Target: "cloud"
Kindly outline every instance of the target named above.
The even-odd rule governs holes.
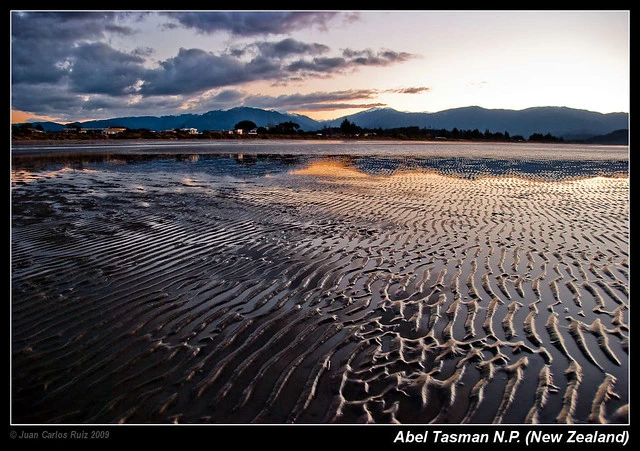
[[[362,66],[387,66],[398,63],[401,63],[413,58],[417,58],[418,55],[405,52],[397,52],[386,50],[375,52],[369,49],[365,50],[344,49],[341,57],[315,57],[311,59],[301,59],[291,62],[286,68],[290,73],[294,73],[303,78],[309,76],[324,74],[329,75],[336,74],[347,71],[354,70]]]
[[[139,16],[105,12],[14,12],[11,16],[12,43],[11,48],[12,83],[51,83],[60,82],[68,76],[72,58],[77,64],[82,65],[82,47],[88,43],[96,43],[110,35],[131,36],[136,31],[131,27],[120,24],[121,19]],[[91,58],[91,53],[83,55]]]
[[[40,13],[12,13],[11,20],[12,44],[11,49],[12,83],[50,83],[58,81],[67,74],[60,63],[67,59],[72,48],[73,43],[82,39],[96,39],[104,36],[106,24],[111,20],[107,17],[104,22],[96,22],[93,17],[84,14]]]
[[[69,118],[81,113],[82,96],[78,95],[69,95],[69,93],[55,88],[55,85],[49,85],[44,84],[26,85],[18,85],[12,87],[12,108],[24,111],[29,111],[39,115],[46,115],[54,117]]]
[[[225,89],[219,92],[211,92],[204,95],[197,95],[187,99],[183,103],[181,107],[184,110],[198,112],[198,113],[214,110],[223,110],[242,105],[246,97],[246,93],[233,89]]]
[[[386,66],[397,63],[407,61],[418,56],[407,52],[398,52],[390,50],[384,50],[375,52],[370,49],[362,50],[345,49],[343,52],[343,56],[347,58],[353,65],[363,65]]]
[[[249,106],[259,108],[301,112],[335,111],[359,108],[364,109],[388,105],[377,100],[379,95],[385,93],[400,93],[409,94],[429,91],[428,87],[410,87],[380,90],[374,89],[358,89],[322,92],[284,94],[279,96],[255,95],[236,89],[223,89],[219,91],[209,91],[205,94],[152,96],[133,95],[116,97],[102,94],[83,95],[66,93],[41,84],[36,90],[22,86],[18,91],[27,90],[35,96],[27,96],[19,91],[18,96],[31,101],[20,103],[20,109],[26,111],[38,111],[40,115],[52,115],[63,121],[76,120],[78,116],[87,117],[109,117],[147,115],[151,114],[157,116],[191,112],[200,114],[212,110],[223,110],[238,106]]]
[[[246,72],[246,65],[232,56],[219,56],[200,49],[187,49],[181,48],[176,56],[159,63],[160,68],[148,70],[144,75],[143,82],[140,92],[144,95],[157,95],[192,94],[205,91],[210,89],[233,85],[251,80],[253,78]]]
[[[281,59],[294,55],[319,55],[327,52],[331,49],[324,44],[314,43],[309,44],[290,38],[289,38],[276,42],[262,42],[255,44],[255,45],[263,56]]]
[[[263,105],[267,108],[297,108],[318,109],[353,104],[371,105],[378,104],[372,94],[362,90],[271,97],[242,93],[249,82],[266,81],[283,86],[295,81],[336,77],[365,67],[386,66],[403,62],[417,55],[389,50],[335,50],[324,44],[286,37],[274,40],[236,41],[233,37],[250,38],[260,36],[284,34],[297,30],[322,29],[339,20],[345,22],[358,20],[358,15],[335,12],[209,12],[202,13],[90,12],[18,12],[11,13],[11,46],[12,108],[71,119],[73,115],[98,116],[130,115],[134,113],[153,114],[183,113],[185,108],[218,109],[246,104]],[[179,27],[208,35],[222,30],[232,35],[223,48],[209,48],[203,43],[181,48],[172,56],[156,61],[154,57],[158,52],[147,43],[136,45],[135,35],[149,25],[162,36]],[[165,22],[159,31],[157,19],[160,15]]]
[[[414,56],[407,53],[384,51],[353,51],[349,53],[350,58],[325,56],[305,57],[311,55],[329,52],[330,47],[315,43],[310,44],[292,39],[285,39],[277,42],[257,42],[243,49],[231,49],[226,53],[216,54],[195,48],[187,49],[181,48],[176,56],[160,62],[158,68],[149,70],[143,76],[140,91],[143,95],[192,94],[218,88],[234,86],[257,80],[270,80],[281,82],[311,78],[332,76],[367,65],[372,66],[378,65],[385,66],[408,59]],[[250,48],[255,51],[249,60],[242,59]],[[289,56],[299,57],[291,61]]]
[[[37,85],[23,85],[13,88],[14,100],[11,108],[31,112],[39,116],[48,116],[62,122],[67,122],[92,118],[103,118],[125,116],[176,114],[184,104],[184,98],[180,96],[162,96],[144,97],[137,95],[132,95],[115,97],[103,94],[93,94],[89,95],[69,92],[58,89],[54,86],[43,84]]]
[[[280,34],[287,34],[293,31],[316,27],[320,29],[327,29],[329,22],[340,16],[340,12],[177,12],[171,12],[164,15],[178,21],[184,27],[193,29],[200,33],[209,34],[225,31],[237,36],[250,36]],[[349,21],[354,19],[351,14],[344,18]]]
[[[135,90],[135,86],[143,75],[145,71],[143,67],[144,59],[136,55],[118,51],[103,43],[81,44],[72,50],[68,62],[67,71],[70,83],[70,89],[74,92],[90,94],[106,94],[114,96],[119,96],[129,94]]]
[[[385,90],[385,92],[393,93],[406,94],[420,94],[424,92],[428,92],[432,89],[428,87],[405,87],[407,88],[403,88],[391,89]]]
[[[346,59],[339,57],[317,57],[310,60],[305,60],[303,59],[292,62],[286,67],[287,71],[300,74],[304,73],[308,75],[311,73],[333,73],[343,69],[346,69],[349,65]]]
[[[307,104],[301,105],[294,110],[297,111],[302,111],[306,112],[319,111],[336,111],[348,109],[368,109],[378,107],[383,107],[387,106],[387,103],[374,102],[372,103],[329,103]]]
[[[244,98],[244,105],[262,108],[271,108],[288,110],[293,111],[324,111],[359,108],[371,108],[375,107],[386,106],[386,104],[375,101],[380,94],[389,92],[394,93],[415,94],[424,92],[430,89],[426,87],[411,87],[407,88],[389,89],[384,90],[370,89],[347,90],[328,92],[317,92],[305,94],[300,93],[276,96],[256,95],[251,95]]]
[[[143,58],[149,57],[155,54],[155,50],[153,48],[149,47],[136,47],[132,52],[133,55],[139,56]]]
[[[298,93],[278,96],[255,95],[247,96],[244,100],[245,105],[264,108],[299,108],[305,105],[335,102],[359,101],[359,100],[375,98],[378,93],[378,90],[370,90],[364,89],[362,90],[348,90],[328,92],[317,92],[305,94]]]
[[[39,43],[45,40],[54,40],[58,42],[74,42],[81,39],[98,39],[110,34],[132,35],[136,32],[133,28],[117,23],[125,18],[137,16],[140,14],[105,12],[18,12],[12,13],[11,18],[12,38],[25,43],[31,41]]]

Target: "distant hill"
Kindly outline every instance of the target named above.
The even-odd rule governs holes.
[[[628,128],[628,113],[612,113],[606,114],[563,107],[538,107],[521,110],[487,109],[475,106],[445,110],[434,113],[418,113],[402,112],[389,108],[376,108],[345,117],[350,121],[363,128],[388,128],[417,126],[421,128],[442,129],[478,130],[482,132],[488,130],[493,133],[506,131],[511,135],[521,135],[526,138],[535,133],[549,134],[569,140],[580,140],[622,129]],[[328,122],[328,126],[339,126],[344,117]]]
[[[585,142],[592,144],[622,145],[628,145],[629,141],[629,129],[620,129],[607,134],[595,136],[585,140]]]
[[[201,114],[185,114],[174,116],[165,116],[155,117],[151,116],[114,118],[105,120],[95,120],[80,123],[85,128],[103,128],[109,126],[120,126],[135,129],[144,128],[157,131],[181,128],[195,128],[200,131],[207,130],[231,130],[239,121],[248,120],[265,127],[272,125],[277,125],[283,122],[292,121],[298,124],[302,130],[316,130],[320,128],[317,121],[304,116],[281,113],[276,111],[245,107],[239,107],[226,110],[214,110]]]
[[[36,127],[37,125],[41,125],[44,131],[51,132],[58,132],[65,128],[67,126],[66,125],[48,121],[44,121],[40,122],[35,122],[31,123],[33,127]]]
[[[538,107],[521,110],[487,109],[475,106],[445,110],[434,113],[422,113],[402,112],[389,108],[375,108],[355,114],[328,121],[316,121],[306,116],[248,107],[239,107],[226,110],[214,110],[201,114],[185,114],[173,116],[153,116],[121,117],[102,120],[95,120],[78,123],[84,128],[104,128],[110,126],[119,126],[135,129],[144,128],[159,131],[180,128],[196,128],[200,131],[207,130],[230,130],[241,120],[249,120],[260,126],[266,127],[290,121],[297,123],[302,131],[318,131],[328,127],[339,127],[344,118],[363,128],[379,128],[386,129],[416,126],[420,128],[439,129],[479,130],[484,133],[487,129],[493,133],[507,131],[511,136],[522,135],[525,139],[534,133],[549,134],[569,140],[584,140],[629,128],[629,120],[628,113],[612,113],[606,114],[564,107]],[[41,124],[45,131],[59,131],[65,125],[49,122],[37,122],[32,125]]]

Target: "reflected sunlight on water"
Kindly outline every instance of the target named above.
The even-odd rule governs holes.
[[[343,162],[332,160],[321,160],[319,161],[314,161],[304,168],[290,171],[289,173],[295,175],[308,175],[324,177],[351,178],[366,178],[371,176],[358,170]]]
[[[76,171],[78,170],[76,169],[68,167],[64,167],[58,170],[40,171],[35,171],[19,169],[11,171],[11,180],[12,184],[18,184],[29,183],[40,180],[55,177],[59,177],[66,173]],[[81,169],[80,172],[97,172],[96,170],[88,169]]]

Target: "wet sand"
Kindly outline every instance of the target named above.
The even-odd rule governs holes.
[[[537,176],[514,173],[465,176],[464,161],[453,172],[371,158],[247,159],[222,157],[205,171],[180,169],[187,159],[162,161],[152,167],[113,160],[97,164],[12,168],[12,413],[14,423],[85,423],[348,424],[371,423],[435,424],[620,423],[628,422],[629,184],[628,175]]]

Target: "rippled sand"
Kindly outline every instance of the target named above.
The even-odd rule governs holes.
[[[226,173],[123,169],[117,164],[98,168],[17,169],[12,170],[12,412],[17,423],[527,423],[624,423],[628,421],[629,179],[625,176],[569,177],[560,181],[517,176],[460,177],[413,167],[372,167],[368,159],[316,158],[270,173],[268,161],[258,176],[246,178]]]

